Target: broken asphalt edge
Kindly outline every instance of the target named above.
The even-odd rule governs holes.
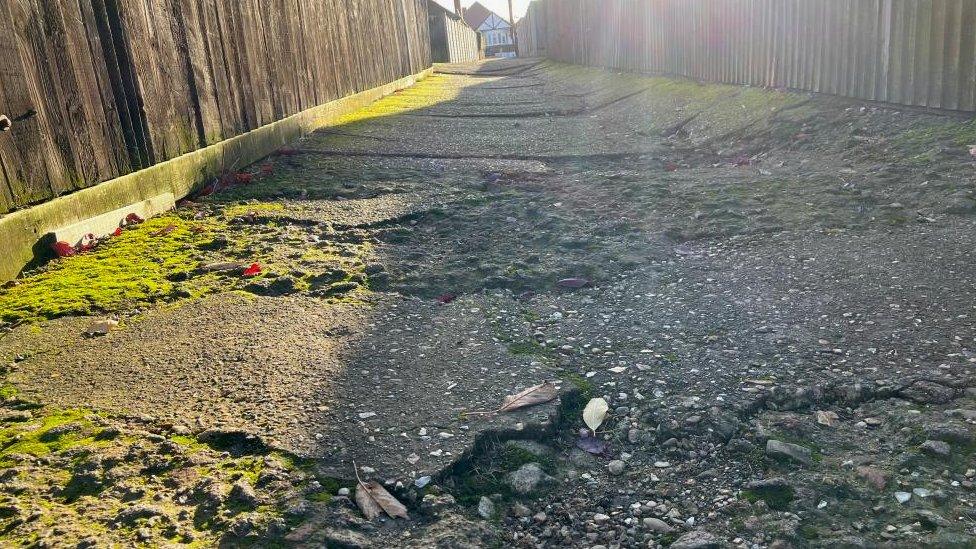
[[[37,205],[0,217],[0,282],[14,279],[36,259],[49,254],[44,242],[45,235],[67,226],[82,223],[89,219],[117,210],[131,208],[135,212],[139,206],[154,197],[170,192],[178,200],[184,198],[209,179],[253,163],[289,143],[319,128],[333,124],[341,117],[388,95],[409,87],[431,75],[435,69],[431,67],[420,72],[374,88],[319,105],[250,131],[149,167]],[[146,215],[157,215],[163,211],[147,210]]]

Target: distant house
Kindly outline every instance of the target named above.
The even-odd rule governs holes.
[[[511,23],[501,16],[483,6],[478,1],[471,6],[463,10],[463,16],[466,23],[473,29],[479,32],[481,39],[481,45],[486,57],[516,57],[516,51]]]

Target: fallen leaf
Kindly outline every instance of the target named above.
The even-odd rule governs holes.
[[[84,334],[91,336],[103,336],[105,335],[119,324],[118,321],[110,319],[96,321],[85,330]]]
[[[138,215],[134,213],[129,213],[124,219],[123,225],[128,225],[141,223],[145,220]]]
[[[365,482],[359,481],[355,497],[355,500],[368,520],[372,520],[384,512],[392,518],[401,518],[408,519],[407,508],[377,482],[373,481]]]
[[[501,407],[496,411],[501,412],[510,412],[518,409],[543,403],[553,400],[558,394],[558,389],[552,384],[548,382],[544,382],[519,392],[515,395],[510,395],[506,396]]]
[[[557,282],[557,286],[564,288],[572,289],[576,289],[584,287],[590,284],[589,280],[581,278],[565,278],[567,279],[562,279]]]
[[[243,271],[242,275],[246,277],[253,277],[259,275],[262,271],[261,266],[257,263],[253,263]]]
[[[609,410],[608,403],[602,398],[592,398],[583,410],[583,418],[586,425],[594,432],[603,422],[606,417]]]
[[[115,229],[115,230],[112,234],[112,236],[116,237],[121,236],[123,232],[121,227],[119,227]]]
[[[61,258],[73,256],[77,254],[75,248],[68,243],[63,241],[58,241],[51,246],[56,255]]]
[[[600,439],[593,436],[585,429],[580,429],[580,435],[576,442],[577,447],[591,454],[598,455],[606,453],[608,449],[608,445],[606,441]]]
[[[839,417],[835,412],[831,411],[816,411],[816,420],[818,424],[830,427],[834,427],[838,422]]]

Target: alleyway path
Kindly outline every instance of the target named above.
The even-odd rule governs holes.
[[[970,473],[976,406],[970,388],[976,360],[976,209],[970,120],[772,91],[615,74],[531,60],[440,67],[438,74],[281,150],[245,180],[127,233],[95,253],[51,266],[0,293],[0,318],[15,327],[0,340],[8,398],[3,447],[63,423],[32,424],[15,415],[32,408],[35,420],[68,408],[77,436],[40,462],[27,447],[0,453],[36,491],[1,490],[21,517],[53,497],[64,520],[61,538],[144,535],[150,540],[267,538],[383,545],[478,544],[501,538],[531,546],[654,546],[686,535],[763,545],[782,539],[798,545],[844,539],[967,544],[976,518]],[[331,494],[354,479],[353,461],[410,505],[413,519],[364,527],[356,509]],[[577,448],[581,405],[594,396],[611,403],[599,456]],[[506,415],[469,414],[497,409],[504,397],[547,380],[560,386],[561,399]],[[505,475],[535,461],[553,478],[528,498]],[[118,315],[123,324],[103,337],[81,337],[94,318]],[[10,536],[51,535],[50,527],[33,520],[6,527]],[[252,278],[213,267],[228,260],[260,264],[263,273]],[[78,482],[81,499],[58,497],[59,466]],[[493,496],[501,522],[483,521],[474,511],[482,496]],[[257,487],[261,505],[230,491],[242,479]],[[144,501],[159,508],[127,522],[122,510]],[[109,534],[85,525],[120,522],[133,528]],[[933,493],[901,506],[893,492]],[[102,445],[98,433],[110,427],[125,435]],[[152,474],[151,489],[138,493],[136,478]],[[78,447],[101,458],[75,460]],[[134,465],[159,455],[157,469]]]

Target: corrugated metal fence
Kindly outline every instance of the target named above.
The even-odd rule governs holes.
[[[0,114],[10,119],[8,130],[0,132],[0,213],[107,180],[237,135],[320,104],[413,74],[431,66],[426,0],[73,0],[19,0],[0,2],[0,17],[6,24],[0,35]],[[8,125],[0,117],[0,130]]]
[[[431,0],[428,7],[429,11],[429,26],[432,61],[436,62],[455,63],[475,60],[479,58],[478,35],[461,18],[445,9]]]
[[[518,27],[522,55],[540,55],[567,62],[650,73],[663,73],[719,82],[800,89],[864,99],[968,111],[976,111],[976,0],[536,0]]]

